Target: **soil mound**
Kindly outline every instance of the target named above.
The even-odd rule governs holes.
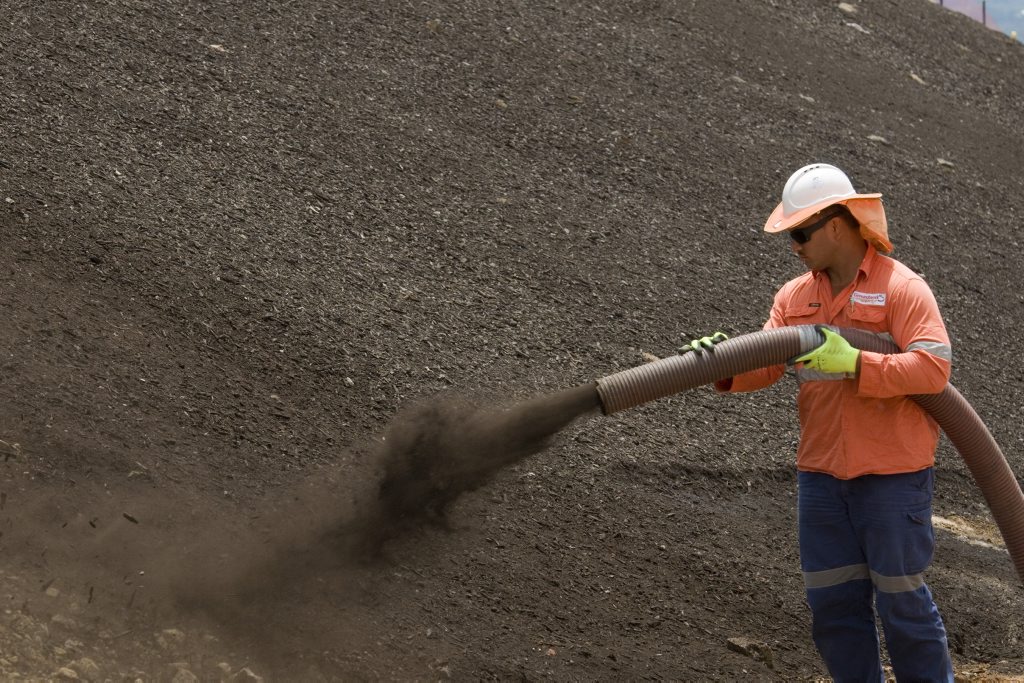
[[[898,258],[927,278],[945,315],[955,350],[953,382],[984,419],[1016,472],[1024,472],[1024,386],[1016,346],[1024,298],[1014,292],[1022,271],[1024,47],[930,1],[819,4],[810,0],[582,3],[208,2],[112,2],[64,6],[15,0],[0,31],[5,134],[0,139],[0,568],[8,606],[0,616],[0,678],[271,680],[633,680],[814,680],[823,674],[811,640],[796,557],[793,456],[798,430],[790,380],[755,395],[722,397],[701,389],[610,417],[573,420],[593,408],[591,382],[719,329],[733,335],[759,329],[778,287],[802,269],[785,244],[760,230],[791,170],[818,160],[841,166],[861,192],[882,191]],[[959,456],[941,443],[935,513],[945,521],[930,576],[963,676],[1024,675],[1024,599],[1006,552],[993,543],[988,511]]]

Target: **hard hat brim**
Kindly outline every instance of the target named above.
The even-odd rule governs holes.
[[[764,231],[770,233],[777,233],[787,231],[796,227],[815,214],[833,205],[845,205],[852,200],[869,199],[879,200],[882,195],[878,192],[868,194],[852,194],[847,196],[830,198],[821,202],[801,209],[787,216],[784,210],[784,205],[780,202],[766,222]]]

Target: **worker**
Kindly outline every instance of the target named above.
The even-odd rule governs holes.
[[[835,681],[884,681],[875,608],[881,624],[896,681],[954,681],[944,624],[923,575],[933,556],[934,534],[932,525],[933,469],[940,428],[910,396],[942,392],[950,377],[951,347],[934,295],[920,275],[887,255],[892,250],[880,194],[858,194],[846,174],[835,166],[820,163],[802,167],[789,178],[764,231],[789,235],[791,250],[810,270],[785,284],[776,294],[765,329],[796,325],[815,325],[825,341],[814,349],[791,360],[799,386],[798,407],[801,435],[797,453],[799,549],[815,645]],[[716,382],[720,392],[747,392],[770,386],[785,373],[786,365],[775,365]],[[901,353],[886,354],[857,350],[842,335],[842,328],[864,329],[897,344]],[[679,352],[709,352],[727,336],[721,332],[689,342]]]

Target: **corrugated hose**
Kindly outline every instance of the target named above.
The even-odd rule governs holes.
[[[736,337],[715,345],[713,353],[689,353],[670,357],[615,373],[597,381],[597,389],[604,414],[610,414],[749,371],[783,363],[822,344],[823,337],[812,324],[761,331]],[[981,419],[955,387],[949,384],[940,393],[910,396],[938,423],[965,462],[985,498],[1004,540],[1019,577],[1024,581],[1024,494],[998,445]],[[833,328],[858,349],[887,354],[900,352],[895,344],[870,332],[847,328]]]

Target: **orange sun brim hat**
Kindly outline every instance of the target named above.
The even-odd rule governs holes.
[[[764,232],[775,233],[788,231],[803,223],[811,217],[834,205],[844,205],[857,220],[860,225],[861,235],[883,253],[892,252],[892,245],[888,238],[887,223],[880,193],[857,193],[846,175],[839,169],[828,164],[811,164],[800,169],[789,178],[783,191],[782,200],[769,217],[764,227]]]

